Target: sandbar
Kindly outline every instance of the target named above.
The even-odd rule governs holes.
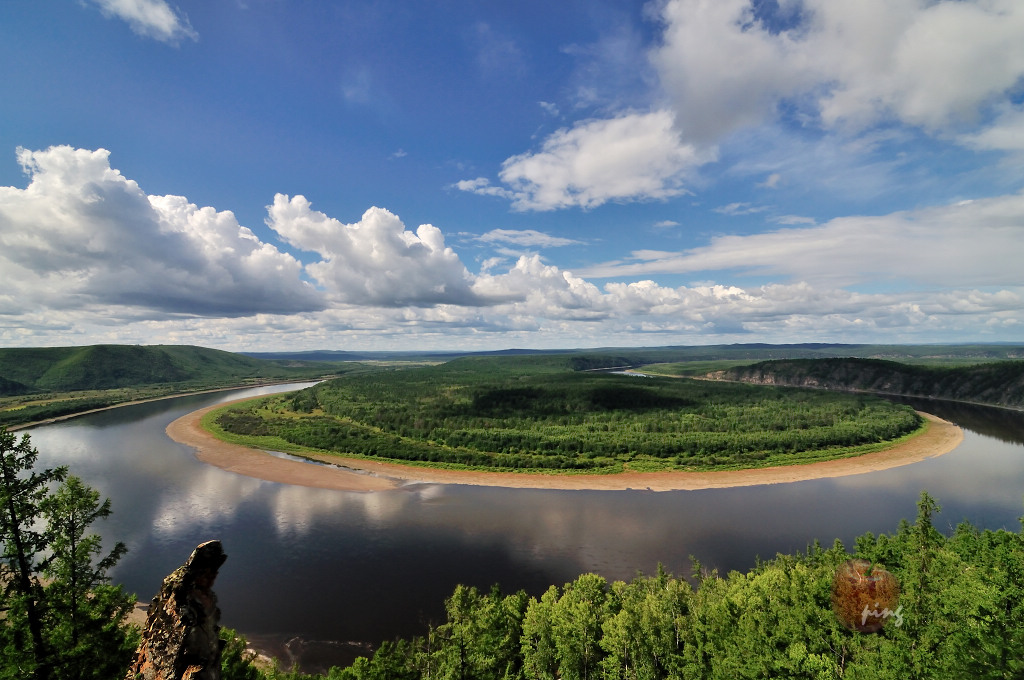
[[[573,490],[690,490],[774,484],[867,473],[905,465],[942,455],[956,448],[963,441],[963,430],[954,424],[927,413],[919,412],[929,422],[925,431],[888,449],[847,458],[812,463],[741,470],[698,472],[674,471],[648,472],[625,471],[621,473],[597,475],[575,474],[566,475],[438,469],[381,462],[329,454],[303,454],[329,464],[321,465],[276,457],[264,451],[221,441],[202,427],[201,421],[206,412],[226,405],[221,403],[188,414],[169,424],[165,431],[172,440],[195,448],[197,459],[225,470],[268,481],[310,487],[349,491],[382,491],[418,483],[475,485],[504,487]]]

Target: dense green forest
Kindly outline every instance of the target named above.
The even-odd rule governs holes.
[[[330,669],[328,680],[411,680],[440,678],[473,680],[722,679],[784,678],[814,680],[1008,679],[1024,677],[1024,532],[978,530],[965,522],[947,536],[935,528],[936,501],[922,493],[915,523],[902,522],[892,535],[860,535],[850,554],[838,540],[827,549],[815,543],[802,554],[780,555],[744,573],[719,574],[695,564],[695,584],[659,570],[658,574],[610,583],[598,574],[585,574],[560,587],[552,586],[539,597],[503,592],[496,586],[486,593],[460,584],[446,602],[446,621],[428,627],[420,638],[383,642],[372,656],[359,658],[350,667]],[[863,559],[893,574],[899,587],[898,602],[877,633],[851,631],[833,611],[833,587],[838,570],[851,558]],[[322,676],[253,667],[240,640],[232,638],[225,660],[225,680],[265,678],[307,680]]]
[[[866,395],[824,394],[805,390],[666,378],[651,378],[577,370],[593,364],[589,357],[463,357],[442,365],[403,370],[381,370],[344,376],[286,396],[278,396],[225,409],[209,420],[219,432],[268,449],[283,443],[325,451],[389,459],[515,470],[569,470],[599,472],[634,470],[721,468],[796,463],[862,452],[868,447],[904,436],[922,427],[920,417],[909,408]]]
[[[846,359],[784,360],[762,362],[751,365],[728,368],[720,373],[721,378],[762,384],[785,385],[820,388],[832,390],[851,390],[963,401],[1013,407],[1024,407],[1024,361],[1001,361],[968,366],[951,367],[910,365],[893,361],[847,358]]]
[[[0,349],[0,424],[11,425],[53,418],[132,401],[200,390],[280,380],[314,379],[354,369],[352,364],[303,363],[294,361],[256,359],[228,352],[189,346],[147,346],[99,345],[83,347]]]
[[[190,346],[149,346],[103,345],[80,347],[0,348],[0,424],[19,425],[134,401],[214,388],[241,386],[258,382],[311,379],[360,369],[358,362],[399,364],[444,362],[467,356],[535,359],[572,356],[575,370],[585,370],[676,362],[670,373],[692,375],[768,359],[855,357],[887,358],[929,365],[968,365],[1024,357],[1024,347],[1007,345],[859,345],[816,343],[783,345],[751,344],[638,348],[598,348],[586,350],[535,350],[515,349],[486,352],[350,352],[344,351],[235,353]],[[651,370],[665,372],[665,366]]]
[[[282,379],[298,377],[316,377],[332,370],[333,365],[313,364],[255,359],[234,353],[191,346],[154,346],[97,345],[82,347],[16,348],[0,349],[0,377],[5,390],[0,396],[44,392],[109,389],[168,383],[178,384],[228,382],[246,379]]]

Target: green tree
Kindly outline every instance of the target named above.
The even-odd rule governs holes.
[[[53,650],[48,643],[45,633],[46,603],[39,576],[46,564],[49,537],[44,527],[42,504],[49,494],[50,484],[64,480],[68,471],[63,467],[36,472],[34,468],[39,453],[32,447],[28,434],[19,439],[0,426],[0,540],[3,544],[3,590],[0,602],[4,611],[2,673],[11,678],[47,680],[53,677]]]
[[[523,621],[521,642],[524,676],[532,680],[553,680],[558,677],[557,651],[553,634],[552,621],[553,612],[559,597],[558,588],[552,585],[542,596],[540,600],[532,599],[529,602]]]
[[[562,595],[552,613],[552,628],[561,677],[567,680],[588,680],[599,677],[599,668],[603,653],[600,644],[602,626],[611,613],[607,581],[602,577],[593,573],[582,575],[564,587]]]
[[[222,627],[219,636],[224,645],[221,656],[221,680],[264,680],[265,676],[255,665],[256,656],[254,652],[249,651],[246,638],[238,634],[234,629]]]
[[[61,652],[55,664],[55,677],[73,679],[94,678],[98,680],[116,676],[129,662],[138,641],[123,624],[132,609],[135,599],[120,586],[110,585],[107,573],[126,552],[126,546],[119,541],[106,556],[101,557],[101,537],[88,532],[93,523],[110,515],[110,499],[100,502],[98,492],[84,484],[80,478],[70,475],[57,491],[43,500],[40,505],[47,522],[46,528],[50,557],[44,566],[46,610],[46,637],[50,648]]]

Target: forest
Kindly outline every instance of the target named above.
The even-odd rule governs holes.
[[[0,424],[13,426],[66,416],[134,401],[158,398],[184,393],[286,380],[310,380],[358,369],[356,364],[330,364],[310,362],[263,360],[223,351],[191,346],[152,346],[95,345],[82,347],[0,348]]]
[[[534,597],[522,592],[504,593],[497,584],[487,591],[459,584],[445,603],[446,620],[427,627],[422,636],[383,642],[371,656],[358,658],[349,668],[332,668],[325,676],[255,666],[241,639],[226,631],[225,680],[415,680],[433,678],[477,680],[614,680],[790,678],[812,680],[1007,679],[1024,677],[1024,532],[980,530],[964,522],[946,535],[936,527],[937,500],[922,492],[915,523],[903,520],[893,534],[859,536],[850,552],[838,541],[827,548],[815,543],[799,554],[780,554],[746,572],[716,573],[695,562],[691,581],[662,571],[612,583],[592,572]],[[851,629],[836,611],[837,575],[851,559],[865,560],[877,572],[889,572],[898,585],[898,599],[889,603],[898,615],[884,618],[876,633]]]
[[[859,358],[823,358],[814,360],[800,359],[766,361],[744,366],[733,366],[716,373],[719,378],[753,383],[813,387],[822,389],[872,392],[972,402],[1017,408],[1024,406],[1024,360],[995,361],[963,366],[915,365],[886,360]]]
[[[506,470],[613,472],[624,470],[721,469],[807,462],[861,453],[919,430],[923,421],[911,408],[866,395],[836,394],[789,388],[605,373],[577,368],[595,363],[585,357],[469,357],[430,367],[362,372],[330,380],[288,396],[273,397],[222,410],[206,422],[219,434],[266,449],[281,444],[349,455]]]

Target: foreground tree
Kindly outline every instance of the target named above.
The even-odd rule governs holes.
[[[55,680],[116,677],[122,673],[135,642],[135,635],[122,624],[135,599],[109,583],[106,573],[126,551],[121,543],[101,559],[100,537],[87,533],[92,523],[111,514],[109,501],[99,502],[99,494],[75,477],[68,477],[66,467],[36,471],[38,453],[27,434],[19,438],[0,427],[0,583],[4,589],[0,593],[0,678]]]
[[[110,585],[106,573],[128,549],[119,541],[106,556],[101,558],[101,540],[98,535],[87,533],[93,523],[110,515],[110,499],[100,502],[98,492],[84,484],[78,477],[70,476],[55,493],[41,503],[46,522],[51,556],[43,571],[47,583],[45,590],[47,605],[47,637],[51,648],[60,651],[55,667],[55,678],[81,679],[117,677],[129,662],[137,642],[135,635],[128,635],[122,624],[133,608],[134,597],[124,592],[123,587]]]
[[[41,528],[42,504],[48,495],[50,484],[65,479],[67,472],[64,467],[36,472],[34,468],[39,453],[31,446],[29,435],[25,435],[19,440],[4,428],[0,428],[0,540],[3,544],[2,554],[4,587],[0,602],[5,613],[3,632],[3,673],[11,677],[44,679],[52,677],[52,651],[44,636],[45,599],[39,576],[46,564],[46,551],[49,542],[47,532]]]

